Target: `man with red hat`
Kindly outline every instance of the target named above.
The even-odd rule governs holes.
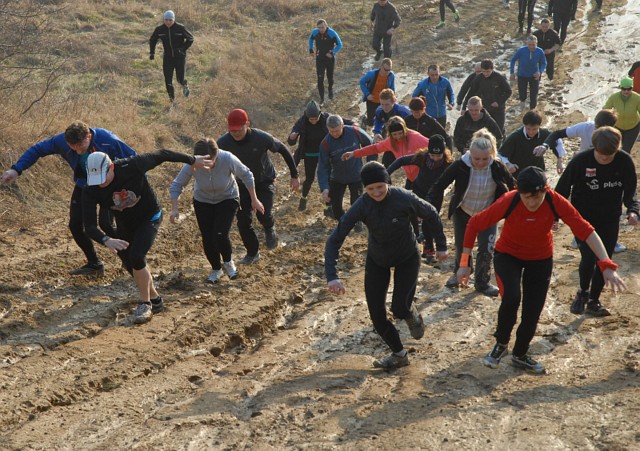
[[[251,128],[247,113],[242,109],[233,109],[228,116],[228,132],[218,139],[217,143],[219,148],[229,151],[251,170],[255,180],[255,187],[257,196],[264,206],[264,214],[257,212],[256,217],[264,228],[267,249],[272,249],[278,246],[278,238],[272,211],[275,188],[276,170],[267,151],[281,154],[290,171],[291,178],[290,185],[295,192],[299,189],[300,183],[296,166],[292,155],[288,148],[281,142],[268,133],[256,128]],[[243,184],[238,180],[240,195],[240,209],[237,213],[238,228],[247,253],[238,263],[244,264],[251,264],[259,260],[259,242],[253,224],[253,214],[249,192]]]

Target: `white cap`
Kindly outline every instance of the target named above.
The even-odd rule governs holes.
[[[175,13],[171,10],[166,10],[168,11],[164,12],[163,19],[166,20],[175,20]]]
[[[105,183],[107,174],[111,164],[111,160],[108,155],[102,152],[94,152],[87,157],[87,185],[90,186],[99,185]]]

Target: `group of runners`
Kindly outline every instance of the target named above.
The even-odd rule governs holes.
[[[320,103],[311,100],[287,137],[289,145],[299,144],[295,155],[273,135],[251,126],[246,110],[235,108],[227,116],[228,131],[216,141],[208,137],[195,143],[192,156],[166,149],[139,155],[110,131],[75,121],[62,133],[31,147],[0,178],[0,184],[10,183],[42,157],[57,154],[66,160],[74,172],[75,187],[71,197],[69,229],[88,262],[70,273],[77,275],[103,274],[104,269],[91,240],[117,253],[137,284],[140,300],[132,321],[143,324],[165,307],[156,289],[146,259],[164,215],[145,173],[166,161],[184,164],[171,186],[171,223],[180,220],[179,197],[193,176],[193,205],[205,253],[212,270],[206,281],[217,284],[225,274],[232,280],[238,277],[229,235],[235,216],[246,253],[239,263],[249,265],[260,259],[260,241],[253,225],[254,213],[263,230],[267,249],[279,246],[273,213],[276,171],[268,152],[279,153],[288,167],[292,191],[300,189],[297,165],[304,159],[305,178],[298,210],[307,210],[307,198],[316,174],[324,203],[338,223],[325,244],[325,273],[330,293],[346,292],[335,267],[340,247],[351,230],[367,227],[368,243],[365,267],[365,294],[374,328],[391,350],[391,354],[374,362],[375,367],[396,368],[410,363],[398,331],[386,314],[386,295],[393,269],[394,284],[391,305],[393,316],[406,321],[412,336],[418,340],[424,333],[424,322],[414,303],[421,258],[416,242],[423,241],[422,256],[428,263],[448,259],[447,243],[439,213],[447,187],[454,185],[447,216],[453,221],[455,248],[454,270],[446,286],[466,286],[473,270],[475,290],[487,296],[501,296],[495,345],[483,362],[494,369],[506,353],[520,304],[523,312],[511,358],[515,365],[536,373],[545,369],[528,351],[546,296],[552,271],[553,244],[552,231],[560,219],[571,227],[581,252],[580,286],[570,310],[575,314],[609,315],[599,298],[606,282],[615,290],[626,288],[611,258],[616,246],[623,204],[629,224],[637,224],[640,205],[636,199],[636,169],[629,154],[640,130],[640,95],[632,91],[634,79],[625,77],[593,124],[575,126],[555,132],[541,128],[542,116],[535,109],[538,83],[547,66],[547,52],[536,45],[538,39],[532,34],[511,60],[511,74],[517,73],[520,101],[529,98],[531,110],[523,115],[523,125],[504,139],[505,105],[512,91],[505,77],[495,71],[491,59],[478,63],[458,94],[458,108],[466,110],[458,121],[452,138],[446,131],[447,112],[456,105],[453,87],[437,65],[428,66],[427,77],[416,86],[408,107],[397,103],[390,40],[401,19],[390,1],[378,0],[372,10],[373,46],[381,66],[368,72],[359,80],[367,113],[364,127],[324,111],[324,73],[328,79],[328,98],[333,99],[335,56],[343,46],[338,34],[321,18],[309,38],[309,51],[316,59]],[[163,66],[167,91],[173,101],[172,75],[175,70],[185,97],[191,92],[184,76],[186,52],[194,38],[169,10],[149,41],[152,60],[158,39],[164,44]],[[550,149],[558,158],[557,171],[562,174],[555,190],[551,189],[544,172],[544,153]],[[583,136],[584,149],[564,167],[562,137]],[[407,175],[404,188],[391,186],[390,174],[401,166]],[[349,188],[351,207],[345,213],[342,199]],[[457,20],[461,16],[449,1],[440,2],[453,9]],[[498,286],[491,284],[492,260]],[[363,163],[362,156],[372,160],[382,153],[382,160]],[[497,222],[505,220],[497,241]],[[477,238],[478,250],[475,260],[471,256]],[[454,161],[453,149],[461,155]]]

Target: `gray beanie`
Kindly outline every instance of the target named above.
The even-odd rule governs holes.
[[[311,100],[307,105],[305,110],[305,114],[307,118],[316,118],[320,116],[321,111],[319,106],[315,100]]]
[[[163,18],[165,20],[175,20],[175,14],[172,10],[168,10],[164,13]]]

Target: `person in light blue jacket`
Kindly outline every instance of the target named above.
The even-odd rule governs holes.
[[[213,169],[194,169],[186,163],[169,187],[172,206],[170,222],[175,224],[180,216],[178,200],[184,188],[189,182],[192,176],[195,177],[193,193],[193,204],[196,217],[202,237],[202,242],[205,254],[213,270],[207,279],[210,284],[218,283],[223,274],[222,267],[232,281],[238,277],[238,272],[232,257],[232,247],[229,234],[234,218],[239,207],[239,192],[236,177],[240,179],[249,192],[252,208],[264,214],[264,207],[256,195],[254,177],[250,170],[232,153],[219,149],[214,139],[205,139],[197,142],[194,147],[194,155],[208,155],[213,161]]]
[[[326,72],[328,83],[328,97],[331,101],[334,96],[333,90],[335,62],[335,55],[342,49],[342,42],[338,34],[328,26],[327,22],[323,19],[318,19],[316,26],[312,31],[309,38],[309,52],[311,56],[315,56],[317,79],[317,83],[320,99],[321,106],[324,101],[324,77]],[[315,52],[314,49],[314,42],[315,44]]]
[[[529,92],[529,102],[531,111],[537,107],[537,99],[541,74],[545,71],[547,64],[546,58],[543,50],[537,46],[537,38],[533,35],[529,35],[526,40],[527,45],[519,48],[511,59],[510,66],[510,79],[515,81],[515,65],[518,64],[518,69],[517,73],[520,108],[524,109],[527,96],[527,89]]]
[[[383,90],[388,88],[395,92],[395,75],[392,69],[392,60],[389,58],[384,58],[381,63],[379,68],[367,72],[359,81],[360,88],[363,94],[362,101],[366,103],[366,125],[371,126],[374,124],[374,117],[376,110],[380,104],[379,94]]]
[[[423,96],[426,100],[426,113],[434,118],[444,127],[446,127],[446,111],[453,109],[455,97],[453,89],[450,82],[447,78],[440,75],[440,69],[438,65],[430,65],[427,70],[428,77],[419,82],[412,94],[413,98]]]

